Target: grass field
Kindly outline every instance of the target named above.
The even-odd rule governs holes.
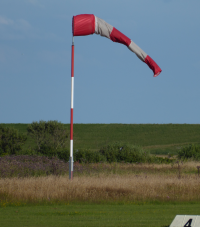
[[[54,201],[52,202],[61,201],[71,202],[76,201],[88,201],[96,203],[102,202],[125,202],[129,203],[141,201],[143,202],[148,201],[159,201],[166,202],[170,201],[181,202],[193,201],[200,202],[200,179],[193,176],[187,177],[183,177],[179,179],[175,176],[154,176],[156,175],[148,176],[143,175],[135,176],[105,176],[101,175],[98,177],[75,177],[71,183],[67,177],[54,177],[56,176],[19,179],[16,178],[0,180],[0,195],[2,200],[1,204],[8,203],[9,204],[17,202],[21,202],[25,203],[43,201]]]
[[[123,163],[101,164],[81,164],[75,163],[75,169],[73,182],[69,180],[67,175],[61,176],[52,175],[43,177],[11,178],[0,178],[0,226],[7,227],[19,227],[23,226],[38,227],[45,227],[80,226],[91,227],[96,226],[123,227],[127,226],[156,227],[168,227],[177,214],[200,215],[200,180],[196,167],[200,164],[197,162],[188,162],[184,163],[171,165],[169,164],[127,164]]]
[[[199,215],[200,208],[200,204],[182,203],[184,204],[145,204],[141,205],[129,204],[98,204],[76,203],[74,204],[60,205],[56,204],[52,205],[22,206],[11,206],[0,208],[0,222],[2,227],[20,227],[24,226],[35,227],[64,227],[68,226],[75,227],[92,227],[97,226],[102,227],[131,227],[129,226],[138,227],[168,227],[177,214],[188,214]]]
[[[101,147],[114,142],[122,142],[134,145],[138,145],[143,147],[144,149],[148,149],[151,153],[156,154],[176,154],[178,150],[183,146],[193,143],[200,143],[200,124],[135,124],[74,124],[74,149],[88,149],[97,150]],[[13,127],[24,133],[26,132],[27,124],[3,124],[9,127]],[[28,148],[31,145],[33,145],[33,141],[29,138],[27,142],[24,146],[24,149]],[[69,124],[65,124],[65,127],[69,130],[70,126]]]
[[[74,163],[74,177],[73,181],[68,180],[68,175],[58,175],[56,171],[50,175],[35,177],[19,177],[21,176],[0,178],[0,226],[6,227],[31,226],[53,226],[57,227],[64,226],[120,226],[168,227],[177,214],[183,214],[200,215],[200,177],[197,171],[197,166],[200,166],[199,162],[176,162],[171,164],[111,163],[104,163],[84,164]],[[114,142],[122,142],[135,145],[139,145],[155,154],[176,154],[179,149],[187,144],[196,143],[200,143],[200,125],[178,125],[169,124],[165,125],[151,124],[140,125],[106,124],[74,124],[74,145],[75,149],[88,149],[97,150],[101,147]],[[6,126],[14,127],[25,133],[27,124],[6,124]],[[29,137],[23,149],[27,149],[30,146],[34,145]],[[39,165],[39,161],[32,163],[32,167]],[[12,166],[10,161],[9,167],[15,171],[14,164]],[[62,167],[68,168],[66,163]],[[69,125],[64,126],[69,130]]]
[[[167,202],[171,201],[176,202],[200,202],[200,176],[198,176],[196,167],[199,163],[193,162],[183,164],[181,167],[168,165],[140,164],[142,165],[130,164],[116,164],[86,164],[87,165],[78,164],[75,169],[73,181],[69,180],[68,175],[61,176],[53,175],[37,177],[17,178],[19,177],[5,178],[0,178],[0,203],[2,206],[19,202],[24,203],[51,202],[55,202],[60,201],[68,203],[77,201],[82,202],[91,202],[95,203],[108,202],[124,202],[128,203],[141,202]],[[88,168],[82,168],[86,166]]]

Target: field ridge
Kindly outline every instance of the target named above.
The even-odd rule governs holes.
[[[146,149],[150,150],[151,153],[164,153],[162,154],[172,153],[176,154],[179,148],[188,144],[200,144],[200,124],[74,124],[74,149],[85,149],[98,150],[102,147],[110,143],[119,142],[123,142],[123,143],[141,146]],[[27,124],[3,124],[1,125],[17,128],[21,132],[26,132]],[[33,143],[29,137],[28,140],[23,149],[30,147]],[[63,124],[69,131],[70,127],[70,124]],[[69,145],[69,138],[68,143]]]

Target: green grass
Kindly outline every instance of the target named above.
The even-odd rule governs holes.
[[[122,142],[134,145],[138,145],[143,147],[144,149],[148,149],[151,153],[156,154],[176,154],[178,150],[183,146],[193,143],[200,143],[200,124],[74,124],[74,149],[88,149],[97,150],[103,146],[115,142]],[[13,127],[18,129],[22,132],[26,132],[27,124],[6,124],[6,126]],[[27,142],[24,146],[24,150],[25,149],[33,145],[33,141],[29,138]],[[70,125],[66,124],[65,126],[69,132]],[[69,145],[69,139],[68,142]]]
[[[113,227],[129,226],[138,227],[168,227],[171,223],[177,214],[183,214],[199,215],[200,208],[200,204],[192,204],[188,203],[180,204],[149,204],[139,205],[129,204],[131,205],[123,204],[119,205],[113,204],[83,204],[60,205],[17,206],[11,206],[0,208],[0,222],[2,227],[20,227],[24,226],[37,227],[61,227],[67,226],[92,227],[96,226]]]

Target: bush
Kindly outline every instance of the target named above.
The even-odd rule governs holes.
[[[67,149],[63,149],[55,150],[49,147],[42,147],[41,152],[36,153],[39,155],[43,155],[46,156],[50,158],[56,157],[63,160],[67,162],[69,161],[70,153],[71,152]]]
[[[39,153],[43,154],[47,156],[56,156],[59,151],[65,149],[67,141],[68,135],[67,131],[61,123],[56,121],[52,121],[44,122],[46,121],[41,121],[39,122],[34,122],[27,127],[28,134],[32,137],[36,144],[35,150]]]
[[[198,145],[190,144],[192,145],[189,145],[185,147],[184,147],[180,150],[178,152],[178,158],[181,159],[187,159],[198,160],[196,161],[200,160],[200,146]]]
[[[99,152],[88,150],[76,150],[74,153],[74,161],[78,161],[80,163],[92,163],[105,162],[106,160],[105,156],[104,156]]]
[[[153,158],[148,151],[144,151],[141,147],[119,143],[115,143],[115,144],[108,145],[100,149],[100,153],[104,156],[105,156],[107,162],[111,163],[112,162],[126,162],[130,163],[143,162],[152,162],[153,160]]]
[[[21,133],[19,133],[17,129],[0,126],[0,155],[7,154],[13,155],[22,150],[22,146],[25,142],[27,140],[27,136]]]
[[[67,149],[65,150],[61,150],[57,151],[56,157],[63,160],[67,162],[69,161],[70,153],[71,152]],[[75,158],[74,161],[76,161]]]

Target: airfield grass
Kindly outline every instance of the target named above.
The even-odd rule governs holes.
[[[55,176],[20,178],[10,178],[0,179],[0,226],[6,227],[19,226],[101,226],[121,226],[168,227],[177,214],[183,214],[200,215],[200,178],[197,172],[197,167],[200,163],[194,162],[170,165],[159,164],[115,164],[91,164],[79,166],[78,172],[74,173],[74,181],[69,181],[67,176]],[[99,150],[99,148],[113,142],[123,142],[129,144],[138,145],[148,150],[153,154],[176,154],[179,149],[188,144],[199,144],[200,132],[200,125],[174,124],[74,124],[74,149],[84,149]],[[26,133],[27,124],[6,124],[6,126],[16,128],[21,132]],[[29,136],[27,142],[23,148],[24,150],[35,145]],[[69,130],[70,125],[66,123],[65,127]]]
[[[172,165],[166,164],[127,164],[123,163],[119,164],[84,164],[75,163],[74,179],[70,181],[68,175],[51,175],[36,177],[20,177],[0,178],[0,206],[5,206],[20,203],[26,204],[43,202],[48,203],[60,202],[61,201],[66,203],[77,202],[87,202],[96,203],[109,202],[123,202],[127,203],[142,202],[200,202],[200,177],[197,171],[198,162],[188,162],[181,164],[176,164]]]
[[[200,208],[200,204],[196,203],[186,203],[178,204],[180,203],[150,204],[111,204],[100,204],[78,203],[72,203],[72,204],[32,205],[21,206],[23,205],[9,206],[0,208],[0,222],[2,227],[20,227],[24,226],[37,227],[61,227],[67,226],[92,227],[96,226],[113,227],[131,227],[129,226],[138,227],[168,227],[178,213],[184,215],[186,214],[199,215]]]
[[[96,226],[123,227],[127,226],[156,227],[168,227],[177,214],[200,215],[200,177],[197,171],[198,162],[186,162],[172,165],[168,164],[129,164],[121,163],[105,164],[101,163],[97,164],[83,164],[75,163],[77,170],[74,174],[74,179],[71,181],[67,175],[61,176],[52,175],[40,177],[14,178],[0,178],[0,222],[3,227],[33,226],[37,227],[44,226],[49,227],[53,226],[57,227],[68,226],[83,226],[88,227]]]
[[[74,149],[84,149],[99,150],[101,147],[111,143],[118,142],[122,142],[128,144],[141,146],[145,149],[147,149],[153,154],[161,154],[165,155],[169,153],[172,154],[177,154],[177,151],[182,147],[188,144],[200,144],[200,124],[74,124]],[[2,124],[6,126],[17,128],[21,132],[26,133],[27,124]],[[35,145],[29,136],[27,141],[23,148],[23,150]],[[69,133],[70,128],[70,124],[64,124]],[[68,144],[69,146],[69,139]]]

